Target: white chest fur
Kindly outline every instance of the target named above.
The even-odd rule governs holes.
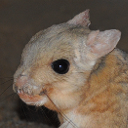
[[[72,111],[68,113],[69,114],[64,115],[64,123],[58,128],[87,128],[88,126],[91,122],[91,117],[90,116],[80,115],[78,113],[77,114],[75,110]]]

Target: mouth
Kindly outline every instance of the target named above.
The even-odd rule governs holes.
[[[45,94],[44,93],[44,92],[39,93],[41,94],[31,95],[26,93],[21,90],[17,92],[17,93],[22,101],[29,105],[40,106],[44,105],[47,101],[47,98]]]

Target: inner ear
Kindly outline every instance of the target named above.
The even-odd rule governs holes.
[[[83,12],[77,15],[72,19],[67,22],[68,24],[75,25],[79,25],[85,27],[89,27],[89,26],[91,23],[89,19],[90,18],[89,13],[89,9],[88,9]]]
[[[115,29],[110,29],[112,30],[100,31],[92,31],[89,35],[87,41],[87,45],[89,49],[90,53],[91,54],[95,54],[96,59],[101,57],[107,54],[113,50],[116,46],[118,42],[119,41],[121,36],[121,32],[120,31]]]

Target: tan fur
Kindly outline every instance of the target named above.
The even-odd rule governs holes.
[[[38,33],[32,38],[23,51],[21,62],[21,64],[18,68],[14,76],[14,82],[13,89],[25,103],[30,105],[41,106],[43,105],[48,108],[57,112],[60,120],[61,124],[60,128],[126,128],[128,123],[127,122],[128,102],[127,98],[128,86],[128,59],[127,54],[118,49],[115,48],[120,38],[120,32],[114,29],[110,30],[102,31],[91,31],[88,27],[90,23],[89,18],[89,12],[90,11],[86,10],[67,22],[62,24],[52,26],[45,30]],[[52,69],[52,63],[59,59],[63,59],[67,60],[70,64],[68,72],[63,74],[59,74]]]
[[[88,116],[88,115],[92,117],[92,118],[91,122],[95,122],[93,123],[88,127],[96,127],[94,128],[101,127],[119,127],[123,128],[127,127],[127,114],[128,106],[127,95],[128,89],[127,85],[128,81],[128,71],[127,60],[126,60],[120,55],[124,54],[116,48],[114,51],[104,58],[103,59],[101,63],[103,63],[103,67],[102,68],[102,64],[93,71],[88,83],[89,88],[85,95],[86,99],[79,106],[77,110],[82,114]],[[117,55],[119,56],[114,56]]]

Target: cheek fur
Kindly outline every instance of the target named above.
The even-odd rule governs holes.
[[[81,95],[80,91],[64,91],[60,89],[58,89],[54,87],[55,88],[51,88],[47,90],[47,94],[46,94],[49,100],[49,101],[45,103],[45,107],[46,107],[53,110],[57,111],[60,110],[64,110],[73,108],[73,107],[78,105],[81,100],[80,99]]]

